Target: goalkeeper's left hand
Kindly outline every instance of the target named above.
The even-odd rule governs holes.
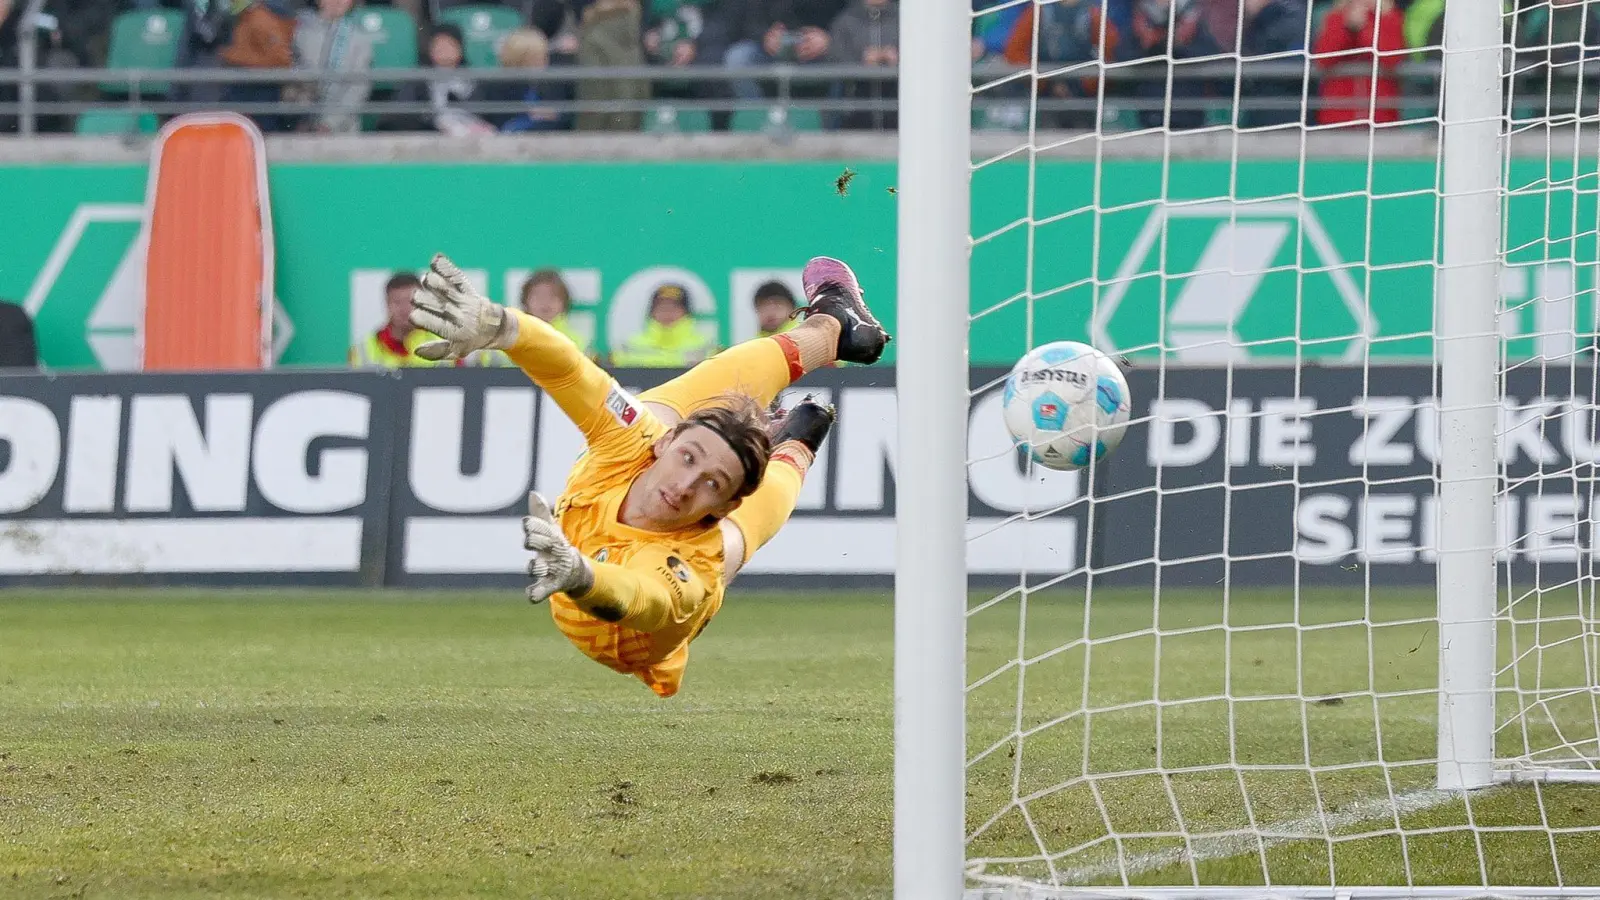
[[[515,343],[517,332],[516,318],[499,305],[477,293],[465,275],[444,254],[436,254],[421,281],[421,287],[414,290],[409,320],[413,326],[438,336],[440,340],[426,342],[416,348],[416,356],[432,361],[461,359],[474,352],[486,349],[507,349]]]
[[[523,518],[525,548],[534,554],[528,565],[528,575],[534,579],[526,590],[530,603],[541,603],[555,593],[562,592],[575,597],[584,595],[593,586],[593,574],[587,561],[565,537],[544,498],[536,492],[529,495],[529,515]]]

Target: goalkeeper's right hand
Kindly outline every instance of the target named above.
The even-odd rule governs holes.
[[[518,328],[516,318],[499,305],[477,293],[464,274],[444,254],[436,254],[413,295],[409,320],[413,326],[438,336],[440,340],[426,342],[415,348],[417,356],[432,361],[460,359],[483,349],[509,349],[515,342]]]
[[[587,562],[565,536],[546,501],[539,493],[529,493],[529,515],[523,518],[525,548],[533,553],[528,565],[528,574],[533,580],[526,592],[531,603],[540,604],[559,591],[575,598],[586,594],[593,585],[594,575]]]

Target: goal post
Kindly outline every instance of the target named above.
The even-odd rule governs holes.
[[[900,35],[898,200],[894,884],[898,900],[1018,900],[1063,897],[1328,898],[1600,897],[1600,341],[1600,66],[1583,47],[1593,4],[1526,0],[1445,3],[1432,44],[1398,44],[1389,12],[1362,23],[1340,0],[984,0],[908,8]],[[1013,451],[998,414],[1004,369],[1028,351],[1055,339],[1093,342],[1123,365],[1134,409],[1120,448],[1079,473],[1041,470]],[[1192,9],[1309,10],[1297,42],[1279,19],[1272,48],[1242,27],[1213,46],[1181,48],[1171,33],[1146,55],[1113,49],[1153,32],[1125,17],[1160,7],[1180,19]],[[1017,72],[973,68],[973,35],[997,23]],[[997,540],[1016,570],[995,569]]]
[[[1499,340],[1497,325],[1500,247],[1500,179],[1502,159],[1501,14],[1494,4],[1453,2],[1444,11],[1441,146],[1440,154],[1442,247],[1436,304],[1440,442],[1438,590],[1440,639],[1439,666],[1438,788],[1482,788],[1493,783],[1495,619],[1494,500],[1496,488]]]
[[[970,13],[953,3],[922,4],[902,20],[899,101],[897,346],[898,428],[896,520],[894,715],[894,879],[896,900],[956,900],[963,889],[965,749],[964,737],[966,576],[967,318],[969,307]]]

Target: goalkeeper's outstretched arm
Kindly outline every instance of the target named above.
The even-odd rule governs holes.
[[[519,310],[507,308],[506,315],[515,322],[515,340],[505,351],[508,357],[537,385],[547,393],[589,440],[603,420],[609,420],[604,405],[615,384],[611,376],[592,361],[567,337],[543,320]]]
[[[479,350],[502,349],[537,385],[546,391],[592,445],[605,429],[623,413],[607,414],[607,403],[619,389],[612,378],[551,325],[520,310],[500,306],[477,293],[461,270],[443,255],[436,255],[412,297],[411,324],[440,337],[417,348],[417,355],[430,360],[459,359]],[[624,397],[622,405],[633,410]],[[631,417],[626,424],[635,424]]]

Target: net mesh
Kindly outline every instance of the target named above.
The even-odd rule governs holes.
[[[1051,340],[1085,340],[1121,359],[1133,397],[1133,419],[1120,449],[1080,473],[1036,470],[1004,440],[974,440],[970,471],[999,466],[1022,468],[1033,493],[1003,527],[1026,551],[1022,573],[974,579],[967,620],[967,867],[972,891],[1006,897],[1098,886],[1300,886],[1335,889],[1532,885],[1578,892],[1600,881],[1600,632],[1594,578],[1596,227],[1595,61],[1600,4],[1506,3],[1501,228],[1499,382],[1495,652],[1493,737],[1499,786],[1468,792],[1437,790],[1440,648],[1434,568],[1441,517],[1434,291],[1442,258],[1441,27],[1419,1],[1406,11],[1356,2],[976,2],[974,6],[971,347],[1013,359]],[[974,434],[994,406],[1005,370],[974,369]]]

